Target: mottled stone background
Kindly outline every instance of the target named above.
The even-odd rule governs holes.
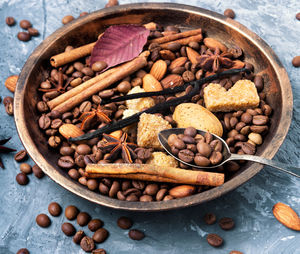
[[[122,212],[98,206],[76,196],[57,185],[46,176],[41,181],[30,175],[30,184],[24,187],[18,185],[15,180],[19,165],[13,160],[13,154],[2,156],[6,170],[0,170],[0,254],[16,253],[20,247],[27,247],[31,253],[84,253],[71,239],[61,234],[60,225],[65,220],[64,216],[53,218],[51,228],[41,229],[35,223],[35,218],[38,213],[47,212],[48,204],[52,201],[57,201],[64,207],[71,204],[76,205],[82,210],[102,219],[110,233],[108,240],[100,245],[110,253],[227,253],[234,249],[247,253],[264,253],[285,254],[300,253],[300,233],[286,228],[276,221],[272,213],[272,206],[279,201],[289,204],[300,214],[300,180],[268,167],[243,186],[219,199],[194,207],[176,211],[157,213],[138,213]],[[295,14],[300,11],[300,0],[238,0],[234,1],[224,0],[165,1],[183,3],[201,7],[221,13],[229,7],[235,10],[237,21],[243,24],[263,38],[274,50],[287,70],[291,81],[294,97],[294,112],[292,125],[285,141],[275,157],[276,160],[300,166],[299,161],[300,111],[300,68],[291,67],[291,59],[296,55],[300,55],[299,39],[300,35],[300,21],[295,20]],[[69,13],[76,17],[83,11],[91,12],[103,8],[106,1],[54,0],[50,1],[42,0],[0,0],[0,93],[2,98],[12,94],[4,88],[4,80],[10,75],[19,73],[28,56],[43,39],[61,26],[61,18]],[[13,16],[18,20],[29,19],[42,35],[24,44],[16,39],[16,33],[21,30],[18,26],[10,27],[5,25],[5,16]],[[0,107],[0,138],[14,136],[8,145],[19,150],[22,146],[18,138],[13,118],[7,115],[1,102]],[[143,241],[134,242],[128,238],[127,232],[116,227],[116,219],[122,215],[127,215],[134,218],[134,228],[142,229],[148,235]],[[205,212],[214,212],[218,216],[232,216],[236,222],[236,229],[226,232],[221,230],[218,225],[208,226],[204,224],[202,218]],[[220,249],[215,249],[206,242],[206,234],[212,232],[220,234],[226,242]],[[138,1],[120,0],[121,5]]]

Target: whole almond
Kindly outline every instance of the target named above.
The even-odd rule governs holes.
[[[163,60],[159,60],[155,62],[152,66],[151,71],[150,69],[150,74],[159,81],[163,78],[166,73],[167,69],[167,65],[165,61]]]
[[[169,70],[172,70],[177,67],[181,67],[184,66],[185,62],[186,64],[187,58],[188,57],[180,57],[178,58],[177,58],[171,62],[169,66]]]
[[[198,59],[200,56],[200,54],[193,49],[189,47],[186,47],[186,51],[188,58],[191,62],[192,64],[196,64],[198,63]]]
[[[176,58],[175,54],[171,51],[166,49],[159,51],[159,53],[162,59],[166,60],[170,60],[171,61],[175,59]]]
[[[59,133],[67,139],[72,138],[74,138],[83,135],[84,133],[80,128],[75,125],[71,124],[63,124],[59,129]]]
[[[163,87],[165,89],[183,85],[184,82],[182,77],[179,75],[175,74],[171,74],[169,75],[162,80],[161,79],[161,84]]]
[[[6,79],[5,84],[6,88],[10,91],[14,93],[16,86],[16,84],[18,80],[18,75],[13,75],[11,76],[10,76]]]
[[[163,90],[163,89],[160,83],[154,76],[150,74],[146,74],[143,78],[143,88],[145,91],[146,92],[150,92],[159,91]]]
[[[192,195],[195,191],[197,189],[193,186],[189,185],[179,185],[181,186],[177,186],[169,190],[169,194],[174,197],[177,198],[181,198]]]
[[[210,49],[215,50],[217,48],[218,48],[223,52],[227,51],[227,47],[223,44],[217,40],[212,38],[205,38],[203,41],[205,45],[206,46]]]
[[[293,209],[289,206],[283,203],[279,202],[273,206],[273,213],[276,219],[285,226],[291,229],[298,231],[300,231],[300,219],[299,217]]]

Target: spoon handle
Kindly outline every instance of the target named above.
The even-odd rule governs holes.
[[[276,161],[271,160],[257,156],[251,155],[247,155],[231,154],[229,160],[242,160],[253,161],[262,164],[270,166],[280,170],[284,172],[300,178],[300,168],[290,165]]]

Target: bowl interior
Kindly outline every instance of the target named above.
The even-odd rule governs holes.
[[[36,104],[39,99],[37,88],[43,80],[44,73],[49,71],[50,67],[49,60],[51,56],[63,52],[67,44],[75,47],[89,43],[97,40],[97,36],[110,25],[127,23],[142,24],[150,22],[155,22],[162,25],[177,25],[183,30],[201,28],[208,37],[213,37],[221,41],[229,47],[237,45],[243,49],[246,61],[254,65],[255,73],[263,76],[265,83],[265,90],[267,94],[266,101],[273,108],[274,112],[271,121],[271,126],[262,146],[258,148],[257,154],[268,158],[272,158],[285,138],[291,120],[292,104],[292,95],[289,80],[283,67],[271,49],[256,35],[238,23],[221,15],[199,8],[176,4],[150,4],[136,4],[120,6],[98,11],[81,18],[61,28],[47,38],[32,54],[27,61],[20,75],[15,96],[15,120],[20,137],[26,149],[34,161],[55,181],[76,194],[96,203],[114,208],[130,210],[145,211],[167,210],[201,203],[215,198],[222,195],[244,183],[261,170],[262,165],[247,163],[236,176],[221,186],[186,198],[161,202],[128,202],[106,197],[88,190],[76,182],[70,179],[66,171],[57,166],[58,153],[49,151],[46,138],[38,126],[38,113],[36,109]]]

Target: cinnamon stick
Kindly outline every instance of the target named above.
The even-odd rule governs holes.
[[[56,110],[62,113],[66,112],[70,110],[74,107],[82,102],[87,99],[94,94],[95,94],[116,82],[130,75],[136,71],[146,66],[147,62],[146,58],[142,52],[143,55],[136,58],[128,62],[121,66],[118,70],[111,73],[108,76],[82,91],[76,95],[71,97],[65,101],[51,109]]]
[[[160,43],[158,44],[166,43],[171,41],[175,41],[176,40],[201,34],[202,36],[202,29],[194,29],[196,30],[191,30],[179,33],[173,34],[166,36],[165,36],[150,40],[149,43]]]
[[[202,41],[203,37],[202,34],[197,34],[199,35],[196,35],[180,39],[172,41],[167,42],[159,45],[163,49],[167,49],[169,44],[174,43],[176,42],[181,44],[182,45],[187,45],[191,42],[198,42]]]
[[[187,170],[171,167],[166,167],[154,165],[146,164],[87,164],[85,171],[85,175],[90,178],[108,177],[117,178],[121,178],[141,180],[148,181],[167,182],[196,185],[217,186],[224,184],[224,174],[201,171]]]

